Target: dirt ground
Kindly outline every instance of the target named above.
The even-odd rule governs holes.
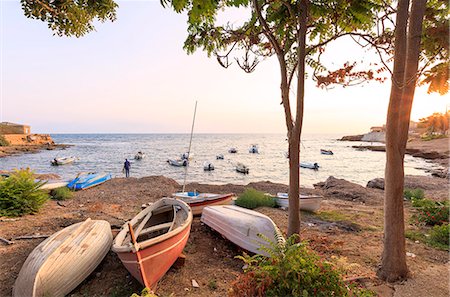
[[[448,252],[434,249],[420,242],[407,241],[407,251],[416,256],[407,258],[412,277],[401,284],[385,284],[375,277],[382,251],[383,191],[378,189],[370,189],[335,179],[316,189],[303,189],[303,193],[322,194],[325,199],[318,214],[302,213],[302,239],[307,240],[313,249],[327,259],[347,270],[346,278],[358,278],[362,284],[376,291],[382,296],[448,296],[449,263]],[[0,218],[0,236],[14,241],[12,245],[0,244],[0,296],[10,296],[14,282],[27,255],[44,239],[12,240],[16,237],[24,235],[49,235],[63,228],[87,218],[108,220],[113,229],[119,229],[126,220],[130,219],[140,210],[143,203],[151,202],[181,189],[174,180],[160,176],[141,178],[115,179],[92,189],[76,192],[73,198],[62,202],[48,201],[39,213],[15,219]],[[196,217],[192,225],[191,234],[185,249],[186,261],[184,266],[170,269],[159,283],[156,292],[160,296],[225,296],[230,285],[242,271],[243,262],[233,257],[243,252],[205,225]],[[128,296],[143,288],[127,271],[114,253],[110,251],[101,264],[70,296]],[[187,189],[221,193],[232,192],[239,194],[248,186],[272,194],[287,190],[287,185],[259,182],[245,186],[235,185],[212,185],[190,184]],[[410,178],[417,184],[426,185],[425,190],[426,195],[436,199],[447,199],[449,188],[447,179],[424,177]],[[271,217],[281,230],[287,231],[287,211],[273,208],[261,208],[256,210]],[[409,223],[411,205],[405,203],[406,216]],[[192,279],[197,281],[200,287],[193,288]]]

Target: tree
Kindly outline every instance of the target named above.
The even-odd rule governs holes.
[[[434,113],[431,115],[425,118],[423,118],[419,120],[422,127],[427,128],[428,132],[432,134],[438,131],[441,133],[439,134],[445,135],[447,132],[449,128],[449,118],[450,114],[448,111],[446,114],[438,113]]]
[[[163,6],[171,6],[177,13],[188,12],[188,36],[183,47],[190,53],[201,47],[209,56],[214,55],[222,66],[227,67],[231,65],[229,61],[233,53],[241,56],[240,58],[234,57],[238,64],[245,72],[253,72],[262,57],[276,56],[279,65],[281,81],[281,103],[284,110],[289,150],[289,210],[288,235],[300,232],[299,202],[299,194],[300,178],[299,173],[300,147],[304,110],[306,64],[316,71],[325,69],[320,63],[320,57],[328,43],[340,37],[353,34],[359,30],[369,30],[374,22],[374,13],[380,7],[376,1],[340,1],[278,0],[269,1],[263,0],[161,0]],[[249,10],[250,16],[242,25],[234,26],[229,24],[221,25],[216,23],[216,15],[223,9],[240,7]],[[290,92],[294,81],[296,85],[295,112],[292,111]],[[297,74],[296,82],[293,78]]]

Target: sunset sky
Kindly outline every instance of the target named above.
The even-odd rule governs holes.
[[[277,61],[273,58],[261,62],[254,73],[247,75],[234,64],[228,69],[222,68],[214,58],[208,58],[205,52],[198,51],[193,55],[187,55],[182,48],[186,34],[186,16],[161,7],[159,1],[118,1],[117,21],[96,25],[97,31],[80,38],[55,37],[45,23],[25,18],[19,1],[1,0],[1,95],[0,120],[30,124],[35,133],[182,133],[189,132],[195,100],[198,100],[196,133],[285,133],[284,113],[280,104],[279,73]],[[308,79],[306,90],[305,117],[304,133],[340,133],[344,134],[366,132],[370,126],[379,125],[385,122],[389,94],[390,82],[382,84],[374,83],[348,88],[337,87],[327,90],[316,88],[314,82]],[[342,40],[327,48],[327,63],[331,68],[349,60],[370,60],[373,56],[359,49],[350,40]],[[425,88],[418,88],[412,114],[413,121],[437,111],[443,112],[450,103],[449,96],[427,95]]]

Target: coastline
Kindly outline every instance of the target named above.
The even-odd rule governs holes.
[[[408,263],[413,277],[403,284],[389,285],[380,282],[375,276],[382,250],[383,190],[368,188],[343,180],[330,177],[312,189],[302,189],[302,193],[324,195],[324,200],[319,214],[302,213],[302,239],[309,241],[312,248],[330,262],[337,257],[340,263],[349,267],[346,278],[357,278],[367,286],[385,296],[407,296],[408,291],[419,295],[448,296],[446,284],[436,285],[436,277],[448,276],[448,252],[428,248],[425,244],[407,240],[407,251],[413,253],[415,257],[408,257]],[[181,186],[173,180],[162,176],[150,176],[141,178],[115,178],[102,185],[84,191],[76,192],[72,199],[59,202],[50,199],[39,213],[15,219],[0,218],[1,230],[0,236],[9,239],[22,235],[51,234],[74,223],[90,218],[107,220],[116,231],[140,210],[141,205],[158,199],[180,190]],[[199,221],[198,216],[193,222],[191,234],[185,250],[186,262],[183,267],[171,268],[159,284],[156,294],[164,296],[172,293],[176,296],[225,296],[230,284],[242,270],[243,262],[233,257],[243,252]],[[140,284],[131,277],[113,252],[109,252],[102,264],[70,296],[112,296],[128,296],[141,290]],[[15,278],[27,256],[43,239],[17,240],[11,245],[0,245],[0,296],[10,295]],[[222,193],[233,192],[238,195],[248,187],[273,194],[287,191],[288,185],[262,181],[243,185],[215,185],[192,183],[187,185],[187,190]],[[441,199],[448,196],[449,185],[445,179],[422,176],[406,176],[406,184],[423,188],[430,199]],[[259,208],[255,210],[270,216],[285,234],[287,228],[287,211],[275,208]],[[405,206],[406,223],[412,215],[411,205],[406,201]],[[192,278],[200,284],[200,288],[192,288]],[[209,285],[213,280],[217,285],[213,290]]]
[[[0,158],[2,158],[14,155],[21,154],[33,153],[37,153],[43,150],[55,150],[59,149],[61,150],[65,149],[71,145],[61,144],[37,144],[35,145],[18,145],[0,146]]]

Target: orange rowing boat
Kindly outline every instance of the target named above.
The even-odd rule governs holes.
[[[129,272],[146,287],[151,288],[155,288],[159,279],[161,279],[181,254],[187,242],[190,232],[193,216],[190,207],[184,202],[180,200],[171,198],[162,198],[146,208],[123,226],[113,243],[112,250],[117,253],[122,262]]]

